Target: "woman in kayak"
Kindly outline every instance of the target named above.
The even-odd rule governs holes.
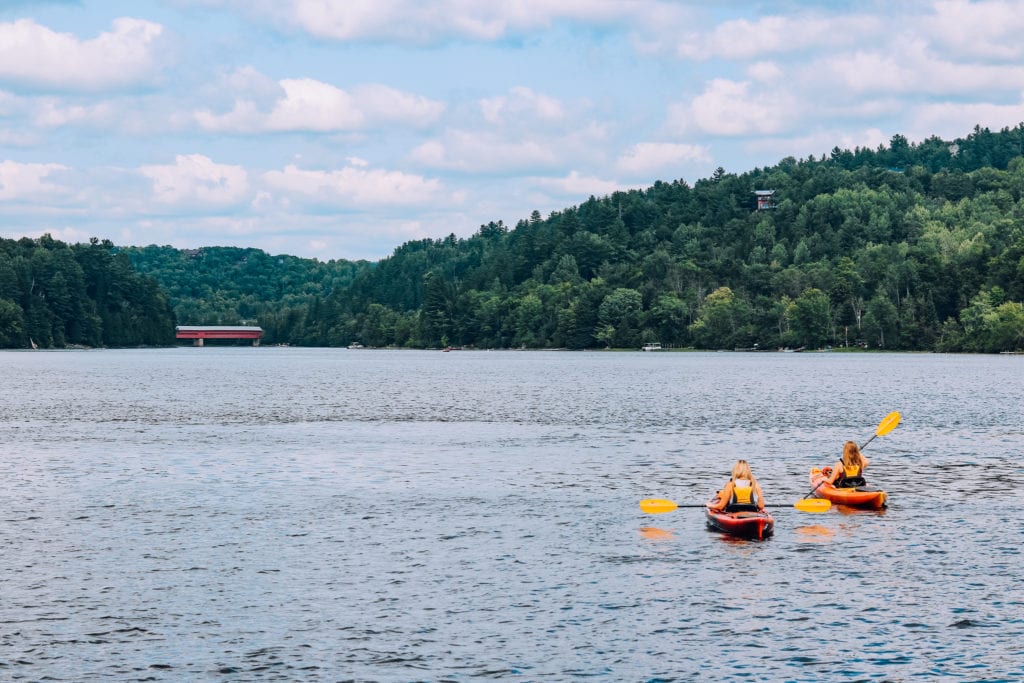
[[[763,511],[765,506],[763,493],[759,484],[751,471],[749,464],[741,458],[734,466],[730,479],[719,493],[719,499],[715,504],[708,506],[711,510],[731,512],[742,510],[754,510]]]
[[[869,461],[861,452],[857,444],[852,441],[847,441],[844,445],[842,457],[833,467],[827,481],[837,487],[848,487],[865,486],[863,471],[868,465]]]

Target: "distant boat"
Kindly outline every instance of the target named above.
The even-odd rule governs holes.
[[[653,351],[659,351],[663,350],[661,344],[656,342],[651,342],[653,343],[648,343],[644,344],[641,350],[646,352]]]
[[[346,347],[349,349],[363,349],[365,348],[361,343],[357,342],[353,342]]]

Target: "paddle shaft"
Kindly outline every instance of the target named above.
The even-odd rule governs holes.
[[[670,500],[662,499],[645,499],[640,502],[640,507],[643,512],[650,514],[658,514],[670,512],[680,508],[695,508],[706,507],[708,504],[687,504],[679,505]],[[824,512],[831,506],[831,502],[824,499],[801,499],[793,507],[805,512]],[[779,508],[788,507],[787,505],[775,504],[764,507]]]
[[[862,445],[859,447],[861,451],[862,450],[867,447],[867,445],[871,443],[878,435],[879,434],[874,434]]]
[[[679,508],[705,508],[707,504],[677,504],[676,507]],[[763,506],[766,508],[786,508],[791,507],[791,505],[785,504],[770,504]]]

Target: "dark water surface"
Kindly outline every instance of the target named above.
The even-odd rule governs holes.
[[[168,350],[2,353],[0,364],[0,681],[231,681],[444,680],[1024,681],[1024,504],[1024,356],[359,351],[274,348],[181,348]],[[808,468],[834,462],[845,438],[864,442],[892,409],[904,414],[899,428],[868,446],[870,482],[890,491],[890,508],[880,513],[834,509],[817,515],[777,508],[775,537],[763,542],[736,541],[705,530],[698,508],[643,516],[637,502],[650,496],[700,504],[722,484],[735,457],[750,459],[771,503],[791,503],[808,491]]]

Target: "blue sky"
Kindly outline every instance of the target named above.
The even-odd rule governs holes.
[[[791,156],[823,155],[834,147],[879,146],[899,132],[915,143],[934,134],[947,139],[968,135],[976,124],[998,129],[1024,122],[1024,1],[786,2],[697,2],[658,0],[336,0],[236,0],[32,1],[0,0],[0,237],[52,235],[70,243],[105,237],[120,245],[243,246],[320,259],[382,259],[407,240],[472,235],[484,222],[501,220],[511,226],[537,209],[544,215],[620,189],[647,188],[657,180],[707,178],[718,165],[737,174]]]

